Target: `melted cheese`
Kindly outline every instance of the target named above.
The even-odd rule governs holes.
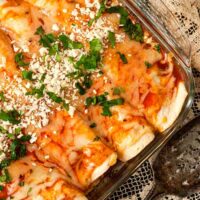
[[[10,174],[12,178],[12,183],[7,186],[8,194],[12,196],[16,200],[20,200],[25,198],[30,199],[41,200],[59,199],[58,197],[63,196],[60,199],[74,199],[78,198],[83,199],[87,199],[81,193],[80,191],[67,183],[64,175],[63,175],[55,169],[51,169],[43,166],[41,163],[37,162],[33,156],[28,156],[24,158],[11,164],[8,169]],[[17,185],[22,181],[24,182],[24,186]],[[45,197],[52,193],[52,195],[48,198]]]

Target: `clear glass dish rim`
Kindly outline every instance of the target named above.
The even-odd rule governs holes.
[[[147,18],[145,14],[137,5],[134,1],[130,0],[123,0],[123,4],[127,7],[129,11],[135,15],[150,32],[154,36],[158,39],[161,44],[163,45],[173,53],[177,61],[179,62],[182,69],[186,75],[187,80],[185,80],[185,84],[187,88],[188,94],[187,98],[180,114],[173,124],[172,126],[171,126],[159,136],[149,145],[137,156],[126,163],[125,162],[124,167],[118,173],[114,175],[109,178],[110,182],[106,187],[102,188],[99,184],[95,185],[93,189],[89,191],[87,196],[89,200],[104,200],[129,178],[138,168],[138,167],[148,159],[156,152],[162,148],[169,140],[179,129],[183,121],[191,108],[194,97],[194,81],[190,64],[190,56],[182,55],[178,52],[166,41],[167,39],[159,32],[158,28],[155,23],[151,19]],[[103,178],[102,180],[107,177],[110,176],[110,172],[108,172]],[[114,165],[110,171],[114,170],[115,166]],[[185,60],[186,57],[189,60]],[[169,8],[164,5],[167,9]],[[174,19],[176,21],[174,17],[172,16]],[[99,182],[100,184],[101,178]]]

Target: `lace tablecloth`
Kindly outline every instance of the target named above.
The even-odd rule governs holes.
[[[191,119],[200,114],[200,0],[165,0],[164,2],[167,6],[173,13],[179,23],[180,27],[179,28],[183,30],[188,37],[192,47],[192,58],[193,74],[195,78],[196,85],[196,89],[194,102],[189,114],[187,118]],[[143,164],[128,180],[128,181],[121,186],[113,195],[109,197],[109,200],[129,200],[127,199],[136,200],[143,200],[152,188],[154,179],[153,172],[151,166],[151,159]],[[200,190],[199,193],[193,194],[182,200],[200,200]],[[177,198],[174,196],[165,196],[161,199],[171,200],[175,200]],[[151,1],[158,1],[157,5],[159,6],[159,0],[146,0],[146,2]]]

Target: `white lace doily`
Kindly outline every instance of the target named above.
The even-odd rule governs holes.
[[[194,102],[189,114],[187,118],[191,119],[200,114],[200,0],[165,0],[164,2],[167,6],[172,12],[177,19],[178,23],[180,26],[179,28],[183,30],[186,34],[191,44],[192,48],[192,66],[197,69],[193,69],[193,74],[195,78],[196,85],[196,89]],[[130,177],[127,182],[122,185],[113,195],[108,198],[110,200],[129,200],[127,199],[136,200],[143,200],[152,188],[153,184],[154,177],[153,176],[153,172],[151,166],[151,159],[145,162],[137,171],[137,172]],[[200,190],[199,193],[196,193],[181,200],[200,200]],[[173,200],[178,199],[174,196],[168,195],[159,199],[168,200]],[[158,0],[146,0],[146,2],[151,1],[160,1]],[[159,3],[155,5],[159,6]]]

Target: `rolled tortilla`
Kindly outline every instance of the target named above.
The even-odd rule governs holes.
[[[46,167],[37,160],[35,156],[30,155],[12,163],[8,168],[9,173],[12,178],[12,182],[10,184],[6,185],[7,197],[12,196],[13,199],[18,200],[24,199],[39,200],[46,199],[44,200],[62,199],[76,200],[75,199],[85,200],[87,199],[81,191],[72,185],[68,183],[64,175],[62,174],[56,169]]]
[[[66,172],[72,183],[83,189],[85,189],[98,178],[106,172],[110,167],[116,163],[117,157],[116,153],[100,141],[96,136],[93,131],[89,128],[79,116],[75,114],[72,119],[65,111],[58,111],[52,116],[49,124],[45,127],[41,129],[35,129],[34,131],[37,135],[37,147],[33,150],[40,161],[48,161],[54,165],[60,167]]]
[[[134,109],[128,104],[125,101],[124,104],[111,107],[112,116],[102,116],[102,106],[98,105],[86,107],[81,104],[79,107],[80,112],[82,117],[90,124],[94,122],[97,124],[95,129],[98,135],[112,148],[117,151],[118,157],[121,161],[126,161],[134,157],[151,142],[154,138],[153,128],[149,125],[140,112]],[[105,94],[103,92],[108,92],[107,99],[114,99],[120,97],[112,94],[112,86],[109,82],[104,82],[105,78],[103,76],[97,80],[94,80],[92,87],[88,93],[82,98],[84,99],[94,95],[93,91],[95,90],[97,95]],[[87,110],[87,114],[85,114],[85,110]]]

